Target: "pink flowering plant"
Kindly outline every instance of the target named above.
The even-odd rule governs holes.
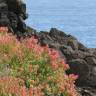
[[[75,88],[75,87],[74,83],[78,76],[73,74],[67,75],[66,74],[66,70],[70,69],[69,68],[69,65],[65,63],[64,59],[61,59],[59,55],[59,52],[53,49],[48,48],[48,46],[40,46],[40,44],[38,44],[38,41],[34,36],[30,38],[24,39],[25,40],[21,39],[19,42],[16,38],[16,36],[14,36],[10,33],[6,32],[9,30],[5,27],[0,27],[0,96],[78,96],[78,94]]]

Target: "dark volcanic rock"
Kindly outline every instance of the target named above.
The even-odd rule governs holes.
[[[50,37],[54,38],[58,38],[58,39],[63,38],[68,36],[64,33],[65,32],[60,31],[55,28],[53,28],[50,30],[50,34],[49,32]],[[59,38],[59,37],[60,37],[61,38]]]
[[[78,50],[78,46],[79,48],[77,40],[68,40],[67,45],[72,47],[73,50]]]
[[[90,48],[92,49],[88,49],[90,53],[94,54],[95,58],[96,56],[96,48]]]
[[[89,87],[80,87],[82,88],[78,88],[78,92],[82,95],[79,96],[96,96],[96,89]]]
[[[78,75],[79,77],[79,78],[76,83],[78,85],[82,86],[86,86],[86,80],[88,77],[90,73],[90,69],[86,61],[82,59],[75,59],[68,61],[68,65],[69,64],[71,69],[67,71],[69,72],[66,73],[70,74],[68,73],[73,73]]]
[[[27,17],[26,10],[26,4],[25,4],[20,0],[0,0],[0,26],[9,26],[7,27],[11,30],[9,31],[13,31],[13,33],[15,33],[19,31],[22,33],[22,32],[26,32],[26,23],[25,25],[24,21]]]
[[[75,57],[73,56],[74,52],[73,49],[69,46],[65,46],[67,45],[63,46],[65,45],[61,46],[60,49],[60,50],[63,54],[64,55],[66,56],[67,61],[72,59],[73,58]]]
[[[87,51],[88,52],[87,46],[86,48],[83,44],[82,45],[79,41],[78,43],[78,50],[85,51]]]
[[[88,57],[85,58],[86,62],[90,64],[91,65],[96,66],[96,58],[94,57],[90,57],[92,56]]]

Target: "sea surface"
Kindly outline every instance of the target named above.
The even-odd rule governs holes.
[[[90,48],[96,48],[96,0],[24,0],[25,3],[26,1],[27,7],[27,12],[29,15],[29,19],[26,20],[27,25],[28,25],[38,30],[39,31],[43,30],[44,31],[49,31],[51,27],[54,27],[59,29],[65,32],[74,36],[81,42],[86,46]]]

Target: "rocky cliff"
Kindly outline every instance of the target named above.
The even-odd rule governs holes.
[[[16,31],[18,33],[24,33],[26,30],[26,23],[25,25],[24,21],[27,17],[26,10],[26,4],[21,1],[22,0],[0,0],[0,26],[8,26],[9,30],[10,31],[14,33],[15,35]]]

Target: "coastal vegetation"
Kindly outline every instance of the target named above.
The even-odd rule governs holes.
[[[66,72],[66,70],[70,69],[69,65],[65,63],[64,59],[61,58],[59,54],[59,52],[54,49],[49,48],[46,44],[46,46],[40,46],[39,42],[38,44],[38,38],[37,40],[35,36],[30,37],[32,38],[21,39],[19,42],[16,38],[16,36],[15,36],[10,33],[8,33],[8,31],[7,27],[0,27],[0,96],[78,96],[78,94],[75,87],[75,81],[78,77],[77,75],[71,74],[67,75]]]

